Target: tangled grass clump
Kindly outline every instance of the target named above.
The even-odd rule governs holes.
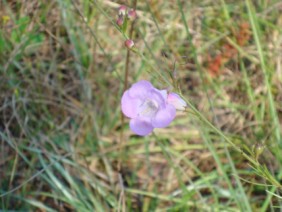
[[[229,1],[225,0],[207,1],[117,1],[77,1],[67,0],[45,1],[14,1],[2,1],[0,12],[0,210],[77,211],[155,211],[159,210],[182,211],[274,211],[280,209],[282,156],[281,149],[282,96],[281,53],[281,4],[279,0],[263,1]],[[155,86],[177,96],[181,107],[187,103],[187,110],[174,113],[175,119],[168,126],[154,129],[154,133],[144,137],[137,136],[129,129],[128,121],[121,114],[120,102],[124,92],[141,79],[146,79]],[[152,99],[142,109],[156,116],[156,103]],[[118,13],[122,5],[126,5],[126,14]],[[165,98],[165,107],[171,99]]]

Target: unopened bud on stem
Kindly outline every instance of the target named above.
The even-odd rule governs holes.
[[[170,93],[169,93],[167,97],[167,101],[168,103],[173,105],[177,110],[185,111],[185,110],[187,106],[187,103],[177,94],[172,92]]]
[[[125,5],[121,5],[118,10],[118,14],[124,16],[126,15],[127,7]]]
[[[122,18],[121,16],[117,19],[116,23],[118,26],[122,26],[124,22],[123,16]]]
[[[137,14],[135,10],[133,9],[132,9],[128,11],[128,18],[132,21],[133,21],[137,18]]]
[[[133,40],[128,39],[128,40],[125,41],[125,46],[129,49],[131,49],[134,45],[134,44]]]

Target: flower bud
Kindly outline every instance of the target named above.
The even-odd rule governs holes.
[[[123,16],[122,18],[121,16],[117,19],[116,23],[118,26],[122,26],[124,22]]]
[[[126,14],[127,8],[125,5],[121,5],[118,10],[118,14],[124,16]]]
[[[129,49],[131,49],[134,45],[134,44],[133,40],[128,39],[128,40],[125,41],[125,46]]]
[[[167,97],[167,100],[168,104],[171,104],[178,110],[184,111],[187,106],[187,104],[178,94],[174,93],[169,93]]]
[[[128,18],[132,21],[133,21],[137,18],[137,14],[135,10],[133,9],[132,9],[128,11]]]

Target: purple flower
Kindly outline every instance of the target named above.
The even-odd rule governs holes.
[[[121,101],[121,105],[122,111],[126,117],[131,118],[130,123],[130,129],[138,135],[145,136],[152,132],[154,128],[163,128],[169,125],[175,117],[176,113],[176,107],[172,104],[168,103],[168,95],[166,90],[159,90],[153,87],[153,86],[149,81],[142,80],[132,85],[123,95]]]

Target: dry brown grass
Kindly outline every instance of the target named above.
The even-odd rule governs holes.
[[[87,203],[99,212],[98,205],[106,211],[114,210],[124,202],[127,211],[165,210],[171,207],[171,211],[200,210],[206,211],[225,209],[234,211],[243,210],[233,195],[230,186],[236,191],[238,186],[226,152],[227,145],[222,142],[221,137],[201,124],[193,114],[179,113],[172,125],[165,129],[157,129],[152,137],[141,138],[136,136],[127,128],[128,120],[122,125],[119,106],[123,88],[126,52],[123,37],[108,18],[117,18],[117,9],[120,4],[131,4],[127,1],[99,1],[100,8],[110,16],[105,16],[93,3],[85,1],[13,1],[3,2],[0,10],[1,26],[0,55],[1,73],[0,78],[0,204],[4,210],[49,210],[27,201],[35,200],[50,208],[61,211],[90,210]],[[234,35],[234,28],[238,29],[242,23],[248,22],[244,2],[225,1],[230,11],[230,19],[225,18],[224,7],[218,2],[207,1],[180,1],[187,14],[186,19],[193,39],[189,44],[177,1],[147,1],[137,1],[138,16],[132,36],[138,49],[165,75],[175,69],[182,91],[209,120],[223,132],[230,136],[239,147],[245,144],[250,147],[257,142],[265,142],[269,148],[259,158],[280,181],[281,158],[273,135],[273,125],[269,110],[270,106],[266,98],[267,91],[257,49],[250,29],[250,36],[244,42]],[[271,77],[272,92],[281,128],[282,113],[281,42],[281,4],[274,0],[267,5],[255,5],[263,27],[261,38]],[[130,56],[128,81],[132,83],[139,79],[150,79],[158,88],[168,88],[151,72],[152,68],[135,53]],[[247,199],[253,210],[260,210],[268,194],[263,187],[241,181]],[[239,176],[252,182],[265,183],[263,179],[256,176],[242,156],[231,149],[230,153]],[[217,66],[216,75],[210,76],[209,67],[216,62],[210,59],[219,54],[226,59]],[[70,200],[60,187],[56,187],[55,179],[62,183],[74,198]],[[235,52],[227,57],[225,50],[227,46]],[[192,43],[196,48],[197,64],[193,55]],[[278,198],[272,197],[272,205],[278,205]],[[5,196],[1,195],[16,188]]]

